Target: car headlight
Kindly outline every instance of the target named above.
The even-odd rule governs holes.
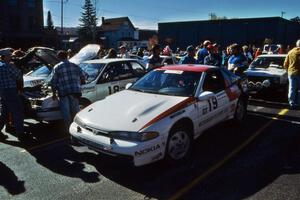
[[[76,115],[74,119],[74,121],[77,125],[81,127],[85,127],[85,123]]]
[[[159,133],[157,132],[125,132],[120,131],[116,132],[110,132],[111,137],[115,139],[125,140],[132,141],[136,141],[141,142],[150,140],[155,138],[159,136]]]

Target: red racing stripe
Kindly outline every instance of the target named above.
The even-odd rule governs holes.
[[[194,97],[190,97],[172,107],[167,110],[163,112],[153,119],[143,126],[140,130],[141,130],[149,126],[166,117],[186,107],[191,104],[196,102],[196,98]]]

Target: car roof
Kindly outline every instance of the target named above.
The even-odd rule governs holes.
[[[85,61],[82,63],[101,63],[105,64],[113,62],[126,61],[138,61],[137,59],[121,58],[111,58],[109,59],[98,59]]]
[[[210,69],[214,69],[218,68],[218,67],[206,65],[195,65],[191,64],[189,65],[184,64],[180,65],[170,65],[159,68],[157,69],[160,70],[176,70],[181,71],[198,72],[205,72],[209,70]]]
[[[264,55],[259,55],[258,58],[263,57],[285,57],[288,55],[286,54],[262,54]]]

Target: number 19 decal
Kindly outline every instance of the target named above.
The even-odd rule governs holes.
[[[213,99],[208,100],[209,106],[209,111],[211,111],[217,109],[218,105],[218,102],[216,97],[211,98]]]
[[[120,89],[118,85],[116,85],[112,87],[110,86],[108,86],[109,94],[110,96],[112,94],[120,91]]]

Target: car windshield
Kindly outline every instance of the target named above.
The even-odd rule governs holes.
[[[286,57],[259,57],[257,58],[251,63],[250,68],[267,68],[273,65],[273,66],[277,66],[282,68],[285,58]]]
[[[50,67],[44,66],[42,66],[38,68],[28,75],[35,77],[48,77],[51,73],[52,69]]]
[[[85,80],[89,83],[95,80],[98,76],[100,72],[103,68],[106,65],[102,63],[83,63],[79,65],[84,72],[85,72],[87,76],[87,80]]]
[[[192,72],[173,70],[155,70],[150,72],[143,77],[128,89],[131,90],[149,93],[168,95],[177,96],[193,96],[199,82],[201,76],[201,72]]]

